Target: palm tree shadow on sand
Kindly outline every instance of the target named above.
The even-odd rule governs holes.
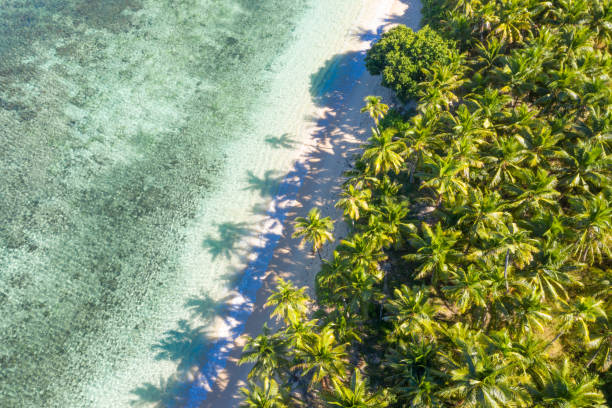
[[[287,132],[279,137],[275,137],[271,135],[265,138],[265,142],[271,146],[276,149],[292,149],[297,145],[297,141],[291,138]]]
[[[134,405],[142,401],[146,404],[157,404],[156,407],[168,407],[181,406],[186,403],[189,389],[193,384],[193,377],[190,371],[195,363],[204,368],[209,362],[205,360],[195,362],[194,358],[199,352],[190,340],[201,341],[199,327],[182,325],[157,343],[155,350],[160,357],[173,359],[178,362],[185,361],[193,364],[182,364],[182,370],[159,385],[146,384],[132,392],[140,399]],[[318,106],[328,108],[332,112],[347,113],[360,107],[348,106],[344,89],[352,89],[345,84],[357,82],[366,69],[363,63],[365,52],[349,52],[339,54],[326,61],[319,70],[311,75],[310,93],[313,100]],[[252,232],[247,225],[240,223],[226,223],[219,225],[218,235],[206,237],[203,244],[215,258],[221,256],[229,258],[236,255],[236,246],[242,238]],[[196,317],[207,319],[241,313],[244,310],[234,310],[223,302],[216,302],[207,296],[187,300],[185,307]],[[247,176],[248,187],[244,190],[257,192],[262,197],[273,197],[282,193],[282,174],[272,169],[260,176],[248,171]],[[337,157],[345,157],[348,152],[353,152],[354,146],[331,139],[333,153],[318,150],[312,155],[315,159],[322,160],[328,155],[332,154]],[[294,144],[287,134],[278,137],[270,136],[265,140],[274,148],[290,148]],[[264,237],[266,243],[264,247],[254,250],[257,256],[256,264],[269,256],[271,246],[279,237]],[[251,210],[255,214],[267,213],[271,217],[283,221],[286,210],[270,212],[270,208],[265,205],[258,205]],[[346,118],[341,121],[340,129],[346,132],[351,132],[363,126],[359,123]],[[312,168],[306,177],[315,178],[321,181],[334,176],[321,169],[313,172]],[[334,116],[327,115],[315,119],[318,128],[325,129]],[[356,33],[367,40],[378,38],[381,32],[371,33]],[[242,327],[236,327],[229,337],[234,338],[243,333]],[[328,137],[324,130],[313,134],[314,139],[322,139]],[[307,208],[313,206],[309,198],[302,203]],[[297,168],[291,173],[304,174],[305,169]],[[204,400],[201,405],[208,408],[210,403]],[[205,359],[204,354],[200,354],[200,358]],[[221,347],[229,345],[222,342]],[[247,334],[256,335],[246,330]]]
[[[225,222],[217,225],[218,233],[216,237],[211,235],[205,238],[202,244],[203,247],[207,249],[214,259],[221,257],[228,259],[240,254],[238,246],[241,240],[252,233],[252,229],[244,222]]]
[[[130,402],[133,407],[146,407],[165,408],[180,407],[184,405],[188,399],[189,392],[193,385],[198,369],[211,345],[213,339],[209,333],[208,328],[216,317],[224,315],[230,309],[227,304],[229,297],[218,300],[213,299],[209,294],[204,293],[199,296],[193,296],[185,302],[184,307],[190,311],[191,320],[182,319],[178,321],[176,328],[166,331],[161,339],[150,348],[155,355],[155,359],[174,362],[177,366],[176,373],[166,379],[160,378],[159,384],[146,383],[130,392],[136,397]]]
[[[268,170],[264,173],[263,177],[259,177],[251,171],[247,171],[247,181],[248,185],[244,190],[250,191],[254,191],[259,192],[261,197],[270,197],[274,195],[282,178],[282,176],[280,172],[276,170]]]

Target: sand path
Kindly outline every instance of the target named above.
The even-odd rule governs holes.
[[[341,190],[342,174],[349,166],[360,145],[369,135],[372,123],[369,116],[359,113],[366,95],[380,95],[388,103],[392,98],[390,92],[380,86],[380,77],[371,77],[363,67],[363,56],[373,40],[394,25],[400,23],[416,29],[421,18],[419,0],[365,0],[364,8],[330,70],[327,80],[327,91],[316,100],[317,110],[305,120],[301,131],[310,136],[311,142],[298,165],[305,167],[306,172],[296,200],[281,200],[275,204],[287,210],[287,217],[282,227],[281,236],[268,267],[262,287],[258,290],[253,312],[246,322],[243,334],[232,345],[226,365],[221,371],[201,407],[214,408],[237,407],[241,399],[239,389],[245,385],[250,365],[239,366],[237,362],[247,335],[254,336],[259,334],[264,324],[270,321],[269,310],[262,308],[278,276],[290,280],[299,286],[306,286],[312,296],[315,275],[320,268],[320,260],[307,249],[298,249],[299,240],[291,238],[293,219],[298,216],[304,216],[314,206],[320,207],[323,216],[331,216],[336,222],[335,236],[337,241],[347,235],[347,229],[340,210],[333,207]],[[329,257],[335,244],[326,246],[322,252],[325,257]]]

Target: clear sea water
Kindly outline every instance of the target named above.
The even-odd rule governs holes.
[[[204,361],[214,335],[211,329],[247,264],[250,241],[265,218],[265,208],[298,154],[303,140],[304,118],[341,42],[362,4],[355,0],[0,0],[0,408],[170,406],[184,405],[186,390]]]

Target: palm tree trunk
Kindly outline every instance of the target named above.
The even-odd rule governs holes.
[[[504,276],[506,289],[506,293],[510,292],[509,291],[508,277],[507,273],[510,257],[510,253],[508,248],[507,250],[505,260]]]
[[[565,330],[561,330],[544,348],[542,349],[544,350],[548,348],[550,346],[562,336],[565,332]]]
[[[321,250],[317,248],[316,250],[316,254],[317,253],[320,260],[322,261],[322,257],[320,251]]]
[[[386,299],[388,289],[387,280],[387,272],[388,271],[384,270],[383,283],[383,299],[381,300],[380,307],[379,316],[379,320],[382,320],[383,315],[384,303]]]
[[[603,347],[599,347],[596,352],[589,361],[586,365],[585,368],[587,368],[591,365],[598,355],[602,348]]]

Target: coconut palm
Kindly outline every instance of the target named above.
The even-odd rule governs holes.
[[[449,271],[452,264],[456,262],[463,255],[458,251],[453,248],[459,240],[461,232],[450,229],[443,229],[441,223],[437,223],[434,229],[424,222],[421,229],[423,234],[411,233],[410,243],[417,251],[417,253],[405,255],[404,258],[410,261],[416,261],[420,263],[416,270],[418,272],[415,277],[420,279],[429,275],[431,276],[431,284],[434,285],[441,280],[445,278]]]
[[[544,330],[547,324],[552,320],[552,316],[550,312],[550,307],[544,302],[541,294],[530,288],[530,292],[518,298],[513,298],[512,307],[513,313],[511,318],[513,323],[511,326],[511,331],[521,334]]]
[[[488,39],[485,43],[478,41],[474,44],[477,50],[478,55],[476,58],[478,72],[485,72],[497,65],[503,56],[504,42],[500,41],[496,36]]]
[[[610,182],[610,169],[612,165],[612,160],[606,155],[602,146],[597,144],[593,144],[588,142],[579,141],[570,154],[566,154],[563,158],[564,166],[561,181],[562,185],[575,190],[579,189],[588,192],[597,191],[601,186]]]
[[[597,389],[597,380],[584,372],[577,375],[572,375],[574,371],[566,358],[561,367],[552,369],[548,377],[539,389],[532,389],[532,393],[537,406],[549,408],[557,407],[578,408],[585,407],[602,408],[606,406],[605,401],[601,393]]]
[[[304,317],[308,310],[308,304],[311,300],[305,293],[306,287],[296,288],[293,284],[278,277],[276,285],[276,290],[268,299],[263,307],[274,307],[271,316],[281,319],[288,325],[294,323]]]
[[[387,113],[389,108],[386,104],[382,103],[382,98],[378,96],[373,96],[369,95],[371,96],[366,96],[364,100],[367,104],[361,109],[361,113],[368,112],[370,116],[374,121],[378,128],[379,122],[379,118],[382,118]]]
[[[406,147],[407,162],[409,162],[410,183],[414,182],[414,172],[416,168],[422,164],[425,157],[431,155],[432,145],[435,140],[434,132],[439,121],[438,116],[432,108],[416,115],[411,119],[410,126],[404,132],[404,140]]]
[[[363,234],[354,234],[350,240],[342,240],[338,248],[340,254],[349,264],[354,269],[362,270],[377,276],[380,275],[379,270],[379,262],[385,260],[386,256],[382,251],[375,241]]]
[[[288,361],[286,358],[286,340],[281,336],[276,334],[272,335],[270,329],[264,325],[262,334],[254,338],[249,338],[244,347],[242,356],[238,364],[255,363],[248,375],[248,378],[256,377],[260,378],[274,375],[280,372],[281,369],[287,367]]]
[[[285,402],[278,385],[275,380],[264,376],[261,386],[253,383],[250,384],[249,388],[242,388],[241,391],[245,399],[240,406],[247,408],[286,408],[289,406]]]
[[[394,298],[388,301],[387,307],[391,313],[385,320],[396,321],[396,329],[406,333],[417,334],[426,334],[433,335],[436,324],[435,318],[436,309],[431,303],[428,295],[425,290],[414,289],[402,284],[401,288],[394,290]]]
[[[406,149],[404,142],[400,140],[394,140],[398,130],[389,127],[381,132],[374,131],[372,135],[368,140],[368,143],[363,146],[365,150],[362,156],[362,160],[366,163],[366,170],[376,175],[381,172],[385,173],[391,171],[398,173],[404,160],[402,154]]]
[[[573,251],[578,257],[580,261],[592,263],[596,261],[603,262],[603,259],[612,257],[612,208],[604,195],[601,193],[596,196],[588,196],[574,199],[573,204],[576,208],[577,212],[574,219],[574,226],[576,230],[577,238],[573,246]]]
[[[581,296],[577,299],[569,302],[560,302],[562,313],[560,317],[561,324],[558,333],[552,341],[551,339],[551,344],[564,334],[575,328],[576,328],[584,342],[590,342],[590,335],[589,324],[594,323],[599,317],[604,319],[607,317],[603,307],[603,301],[590,296],[586,297]]]
[[[493,29],[491,34],[496,36],[502,40],[511,43],[522,41],[524,32],[530,28],[532,23],[529,11],[525,6],[523,1],[519,0],[511,0],[500,3],[503,5],[500,11],[500,15],[499,24]]]
[[[437,206],[441,205],[443,198],[446,198],[451,204],[455,202],[457,194],[467,195],[468,191],[468,185],[460,176],[469,165],[452,156],[442,157],[438,155],[432,155],[431,157],[427,157],[423,165],[423,171],[417,172],[417,176],[424,180],[420,188],[430,188],[436,192],[436,202]]]
[[[508,263],[511,262],[522,268],[529,264],[533,259],[534,254],[538,252],[538,241],[529,237],[529,232],[521,228],[515,223],[511,223],[492,234],[492,240],[489,247],[485,250],[479,250],[474,252],[471,257],[485,256],[496,260],[502,254],[506,259],[506,268],[508,267]]]
[[[465,68],[460,64],[452,64],[437,62],[427,69],[422,69],[425,76],[425,81],[420,83],[418,89],[417,93],[425,105],[437,109],[435,110],[449,109],[451,105],[458,101],[458,97],[453,93],[466,81],[462,78]],[[427,109],[425,106],[420,109]]]
[[[332,326],[327,326],[322,329],[320,333],[313,333],[304,343],[299,349],[300,356],[303,362],[297,366],[303,370],[303,376],[311,374],[311,385],[315,383],[323,382],[325,387],[329,389],[329,378],[342,375],[345,371],[347,354],[346,353],[346,345],[337,343]]]
[[[293,238],[302,237],[301,245],[302,247],[306,241],[312,243],[313,252],[316,252],[321,260],[322,260],[320,249],[327,241],[333,241],[333,237],[332,232],[334,228],[334,224],[330,217],[321,218],[320,210],[315,207],[310,210],[307,217],[296,217]]]
[[[354,185],[348,184],[341,194],[341,199],[337,202],[336,207],[342,208],[344,212],[344,215],[355,221],[359,219],[361,215],[360,211],[368,211],[369,207],[369,203],[368,202],[371,197],[371,190],[367,189],[358,189],[353,186]]]
[[[393,392],[404,401],[409,402],[411,407],[430,408],[440,406],[442,401],[437,394],[445,376],[443,372],[439,370],[440,362],[438,356],[439,349],[434,343],[411,337],[408,341],[399,341],[397,347],[389,351],[387,358],[390,371],[388,378],[393,387]]]
[[[460,217],[457,223],[465,227],[470,232],[470,236],[477,237],[485,240],[492,238],[492,232],[504,227],[511,218],[511,214],[508,210],[510,206],[504,201],[499,193],[495,191],[484,190],[484,192],[478,187],[469,191],[469,196],[466,203],[458,209]]]
[[[508,188],[512,195],[512,206],[517,208],[523,214],[528,213],[536,213],[550,209],[555,209],[558,205],[558,198],[561,193],[555,189],[558,182],[557,178],[544,169],[538,168],[536,173],[528,169],[523,169],[515,174],[519,183],[510,185]]]
[[[536,289],[545,298],[551,301],[555,301],[568,298],[567,289],[573,286],[582,286],[581,282],[575,276],[576,272],[581,269],[580,265],[572,261],[571,256],[571,251],[566,247],[559,246],[556,241],[551,241],[539,247],[541,251],[535,255],[536,261],[523,271],[528,284]]]
[[[488,408],[500,408],[519,405],[528,398],[527,393],[519,387],[520,379],[512,373],[513,367],[500,360],[497,355],[487,353],[479,344],[472,347],[463,347],[455,358],[448,358],[451,366],[449,385],[439,392],[443,397],[456,399],[458,407],[473,408],[479,407]]]
[[[349,386],[344,385],[343,383],[335,378],[332,378],[333,391],[325,397],[326,402],[331,406],[346,408],[375,408],[388,406],[389,402],[385,396],[380,392],[372,393],[368,391],[366,382],[362,378],[359,370],[355,368],[351,377]]]
[[[503,121],[503,115],[502,113],[505,107],[510,103],[511,99],[509,96],[502,93],[497,89],[492,89],[488,87],[481,93],[474,93],[466,96],[467,100],[474,104],[479,115],[483,118],[482,125],[485,129],[495,128],[497,123]]]
[[[442,289],[456,302],[460,312],[464,313],[474,306],[486,308],[487,302],[486,296],[488,280],[485,274],[478,268],[474,264],[470,264],[466,269],[460,268],[456,270],[451,270],[449,284]]]

